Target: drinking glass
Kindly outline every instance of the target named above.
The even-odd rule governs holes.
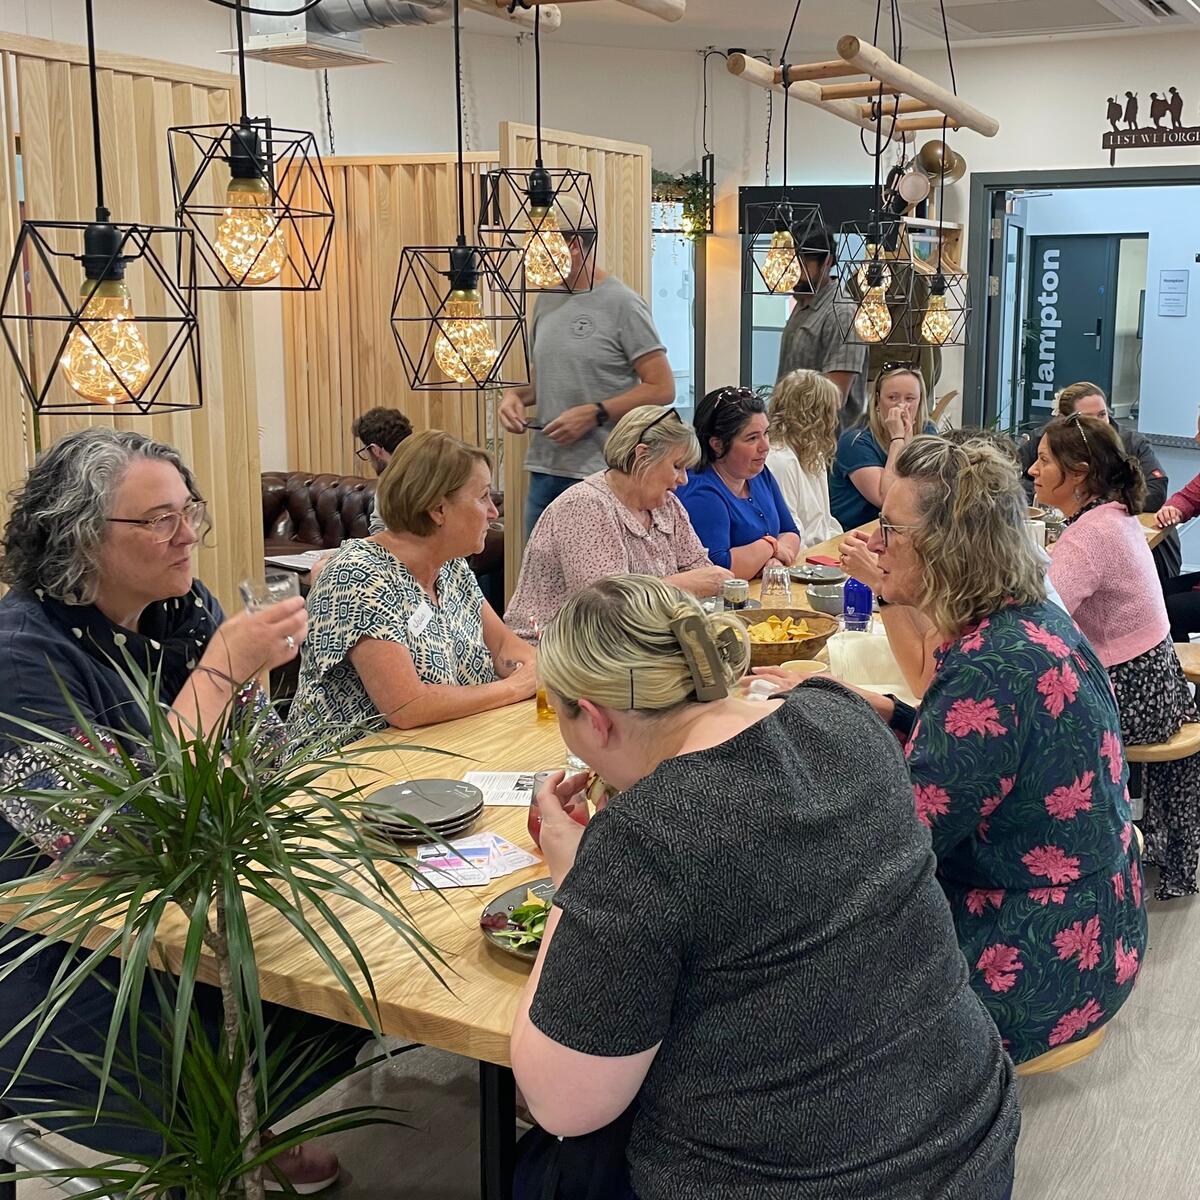
[[[760,595],[761,604],[764,609],[774,608],[785,609],[793,607],[790,571],[786,566],[771,566],[764,569],[762,576],[762,583]]]
[[[535,663],[536,679],[535,699],[536,703],[536,718],[540,721],[556,720],[556,713],[549,701],[544,681]],[[532,639],[535,646],[539,646],[543,630],[538,621],[533,621],[532,626]]]
[[[257,612],[290,598],[300,596],[299,577],[295,572],[268,573],[263,580],[245,579],[239,585],[239,590],[248,611]]]

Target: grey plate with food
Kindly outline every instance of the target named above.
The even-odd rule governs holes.
[[[535,942],[522,946],[515,945],[512,938],[499,935],[506,930],[514,931],[518,928],[511,920],[513,911],[525,904],[530,893],[545,901],[548,909],[553,900],[556,889],[551,879],[546,877],[511,889],[493,899],[484,909],[481,915],[481,931],[488,942],[501,951],[529,962],[535,961],[540,945],[540,934]],[[489,928],[488,921],[495,923],[499,928]],[[502,918],[505,924],[500,924]]]

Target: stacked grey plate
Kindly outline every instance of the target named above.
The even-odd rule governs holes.
[[[464,832],[478,819],[483,807],[483,792],[475,786],[458,780],[424,779],[384,787],[371,794],[364,803],[364,819],[374,831],[396,841],[415,844],[434,840],[426,831],[410,822],[421,821],[437,838],[448,839]]]

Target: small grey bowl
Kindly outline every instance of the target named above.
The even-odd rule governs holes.
[[[837,617],[843,615],[843,594],[844,584],[840,583],[809,584],[806,589],[806,595],[809,606],[816,611]]]

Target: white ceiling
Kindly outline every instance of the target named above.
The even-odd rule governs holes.
[[[562,27],[553,37],[566,42],[692,52],[709,46],[779,53],[794,9],[794,0],[687,0],[687,13],[681,21],[669,24],[613,0],[562,4]],[[953,32],[955,43],[987,44],[989,23],[977,18],[991,11],[994,27],[1010,35],[1027,26],[1030,39],[1040,39],[1051,31],[1046,17],[1055,15],[1053,35],[1060,38],[1145,32],[1152,26],[1197,28],[1195,12],[1200,13],[1200,0],[1176,0],[1174,6],[1181,15],[1160,22],[1144,16],[1149,10],[1135,0],[945,0],[951,23],[958,17],[966,23]],[[839,36],[850,33],[872,38],[877,0],[803,0],[799,21],[789,57],[796,61],[831,58]],[[903,0],[905,49],[933,49],[943,45],[936,0]],[[878,45],[890,50],[889,1],[883,0],[884,17]],[[1129,17],[1139,13],[1146,21],[1140,30]],[[1012,36],[995,39],[1012,44]]]

